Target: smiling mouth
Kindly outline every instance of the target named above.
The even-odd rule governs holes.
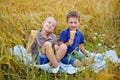
[[[71,29],[76,29],[76,27],[71,27]]]

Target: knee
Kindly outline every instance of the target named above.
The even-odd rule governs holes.
[[[43,46],[48,47],[52,47],[52,44],[49,42],[47,41],[43,43]]]
[[[60,47],[62,50],[66,51],[67,50],[67,46],[65,44],[61,44]]]

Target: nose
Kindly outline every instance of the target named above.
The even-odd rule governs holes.
[[[73,23],[72,26],[73,26],[77,25]]]
[[[54,25],[53,24],[49,24],[49,27],[52,29],[54,29]]]
[[[48,25],[50,26],[51,27],[52,27],[52,23]]]

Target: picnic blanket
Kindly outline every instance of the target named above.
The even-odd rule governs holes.
[[[84,66],[77,68],[79,67],[75,67],[70,64],[68,65],[61,62],[59,62],[59,66],[56,68],[51,67],[48,63],[46,64],[40,65],[34,64],[34,66],[42,69],[48,72],[53,73],[57,73],[59,71],[64,72],[69,74],[73,74],[79,71],[85,70],[85,69],[89,68],[95,72],[96,73],[105,68],[106,68],[107,65],[106,60],[107,59],[109,59],[111,62],[116,63],[120,63],[120,60],[117,55],[115,51],[113,50],[109,50],[103,53],[94,53],[87,51],[88,56],[91,56],[89,57],[94,58],[94,63],[88,66]],[[26,54],[26,49],[21,45],[18,45],[14,46],[14,48],[10,48],[10,53],[16,55],[25,62],[23,63],[26,64],[32,65],[33,62],[31,54]]]

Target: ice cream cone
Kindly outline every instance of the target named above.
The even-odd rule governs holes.
[[[74,39],[74,38],[76,31],[70,31],[70,39]]]
[[[31,34],[32,38],[35,38],[38,31],[36,30],[31,30]]]
[[[31,46],[36,36],[38,31],[36,30],[31,30],[31,35],[30,33],[31,38],[29,40],[26,48],[28,53],[29,53],[30,49],[31,51]]]

